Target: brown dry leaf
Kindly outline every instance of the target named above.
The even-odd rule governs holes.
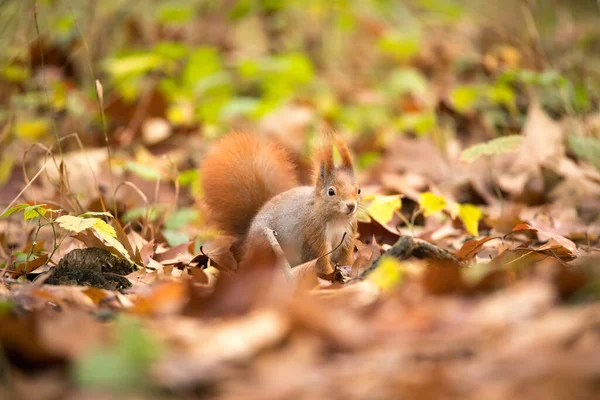
[[[173,264],[180,264],[187,265],[192,261],[193,257],[188,251],[190,243],[184,243],[177,246],[171,248],[164,252],[154,254],[153,259],[159,262],[164,265]]]
[[[495,237],[484,237],[480,239],[474,239],[466,241],[463,245],[455,254],[456,257],[462,261],[468,261],[475,257],[477,253],[483,246],[483,245],[491,240],[495,239]]]
[[[511,232],[516,225],[526,222],[519,217],[524,206],[515,203],[511,203],[507,205],[492,207],[488,208],[488,213],[489,217],[484,218],[485,223],[499,233],[505,234]]]
[[[46,254],[31,260],[27,263],[24,262],[19,264],[14,268],[13,277],[17,277],[21,275],[29,273],[48,262],[48,254]]]
[[[257,310],[240,318],[229,320],[216,320],[210,323],[188,318],[169,319],[167,323],[163,321],[156,323],[153,330],[157,332],[169,343],[178,343],[176,347],[153,368],[152,377],[163,386],[178,389],[201,382],[215,381],[225,373],[227,365],[247,362],[262,352],[275,347],[287,337],[291,327],[289,318],[280,312],[269,310]]]
[[[300,296],[293,301],[290,305],[289,312],[293,322],[297,327],[310,330],[314,332],[318,335],[330,346],[340,349],[349,349],[364,345],[368,342],[369,338],[366,327],[358,320],[357,316],[348,310],[340,307],[332,306],[331,302],[322,300],[311,296]],[[337,317],[334,319],[328,318],[333,314]]]
[[[101,302],[109,297],[110,293],[106,290],[94,287],[88,287],[82,291],[85,295],[86,295],[98,306]]]
[[[151,288],[151,292],[146,295],[140,295],[135,302],[132,311],[137,314],[149,316],[152,315],[166,315],[179,312],[184,306],[188,298],[188,287],[185,282],[175,281],[159,281]]]
[[[526,124],[523,129],[525,137],[520,148],[515,164],[515,168],[523,168],[530,171],[536,171],[542,166],[556,167],[565,154],[564,137],[560,124],[551,119],[544,111],[539,103],[534,102],[529,108]]]
[[[32,313],[24,317],[17,317],[8,312],[0,316],[0,343],[7,361],[23,370],[32,369],[39,369],[55,365],[63,365],[66,361],[66,357],[53,347],[48,347],[44,341],[40,340],[38,324],[38,313]]]
[[[453,293],[459,293],[465,289],[465,285],[462,280],[461,275],[461,267],[455,263],[440,261],[442,260],[431,260],[425,268],[422,278],[423,287],[431,294],[438,295]]]
[[[155,253],[155,244],[153,239],[142,246],[139,252],[140,254],[140,258],[142,262],[142,265],[147,265],[147,264],[154,255]]]
[[[504,190],[515,195],[521,195],[524,191],[527,184],[532,180],[540,180],[541,168],[545,167],[553,170],[557,169],[561,159],[565,157],[564,135],[561,125],[549,117],[538,103],[534,102],[529,107],[526,124],[523,129],[524,139],[517,154],[511,170],[498,176],[498,184]],[[538,189],[543,192],[543,187]]]
[[[575,243],[564,237],[555,233],[541,230],[527,224],[520,224],[514,227],[511,233],[520,232],[535,232],[540,236],[540,240],[545,240],[550,239],[546,244],[535,249],[541,251],[549,250],[552,251],[559,251],[561,247],[566,250],[566,255],[570,255],[572,258],[581,255]]]
[[[132,283],[133,287],[135,287],[141,284],[144,285],[149,285],[155,282],[159,277],[159,272],[151,269],[143,267],[132,273],[127,275],[126,278]],[[163,265],[156,263],[160,268]],[[151,262],[146,265],[150,266]],[[150,259],[149,261],[155,261]]]
[[[57,153],[54,156],[58,163],[62,163],[68,172],[67,176],[69,186],[79,197],[80,203],[88,203],[98,195],[99,191],[98,185],[102,183],[109,182],[109,176],[107,168],[107,154],[105,149],[96,149],[92,150],[86,149],[86,152],[72,152],[64,155],[62,161]],[[48,162],[46,168],[47,175],[42,175],[41,179],[48,193],[53,192],[54,186],[51,181],[60,181],[60,171],[53,162]],[[40,165],[44,164],[45,160],[41,158]]]
[[[75,309],[70,309],[69,311],[51,318],[43,318],[38,321],[40,341],[48,348],[55,349],[58,353],[63,355],[72,360],[80,357],[86,353],[90,348],[108,339],[110,328],[96,319],[89,313]]]
[[[237,239],[231,236],[220,235],[213,240],[203,245],[202,248],[203,253],[211,260],[211,264],[221,271],[226,272],[234,272],[239,268],[234,254],[234,250]]]
[[[389,153],[385,161],[385,165],[395,171],[410,171],[411,173],[426,177],[429,180],[435,182],[444,181],[450,177],[451,169],[438,150],[430,140],[424,139],[416,140],[405,137],[399,137],[388,145]],[[422,161],[427,159],[427,163]]]
[[[364,244],[359,240],[356,240],[355,245],[357,249],[357,256],[352,266],[351,271],[351,276],[354,277],[358,276],[359,273],[370,265],[370,260],[373,252],[372,248]]]
[[[357,257],[352,265],[351,276],[354,277],[358,276],[362,271],[371,265],[376,259],[380,257],[381,251],[376,239],[373,235],[370,245],[363,244],[361,241],[357,240],[355,244],[357,248],[358,253]]]
[[[377,221],[373,220],[370,223],[358,222],[358,231],[361,238],[375,238],[377,242],[383,245],[393,245],[397,241],[400,236],[399,233],[392,230],[388,227],[384,226],[380,224]]]

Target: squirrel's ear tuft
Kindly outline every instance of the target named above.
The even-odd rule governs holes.
[[[317,187],[324,187],[327,181],[329,175],[333,172],[334,168],[333,155],[333,146],[329,145],[324,146],[319,153],[318,160],[318,172],[316,181]]]
[[[328,145],[323,148],[320,159],[321,164],[324,166],[326,176],[331,173],[334,169],[333,149],[333,145]]]
[[[350,169],[352,172],[353,168],[353,164],[350,152],[348,148],[344,142],[340,137],[336,137],[336,147],[340,155],[341,159],[341,167]]]

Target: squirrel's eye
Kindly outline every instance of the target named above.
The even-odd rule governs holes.
[[[333,188],[329,188],[328,193],[329,196],[334,196],[335,194],[335,190]]]
[[[361,194],[361,190],[362,189],[358,188],[358,194]]]

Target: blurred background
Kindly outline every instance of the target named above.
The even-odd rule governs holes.
[[[104,145],[103,118],[111,145],[126,146],[140,139],[153,145],[173,135],[215,137],[234,128],[246,128],[285,131],[291,146],[302,147],[302,138],[326,124],[351,136],[361,168],[376,162],[388,137],[402,134],[431,138],[441,150],[450,139],[458,137],[464,142],[476,142],[520,131],[528,105],[534,97],[556,118],[566,114],[581,116],[597,108],[600,47],[599,6],[596,1],[513,1],[495,2],[436,0],[289,0],[197,0],[175,1],[2,0],[0,7],[0,111],[2,158],[0,184],[6,184],[11,164],[19,163],[24,146],[33,142],[51,143],[57,137],[77,133],[85,146]],[[95,80],[102,82],[104,117],[100,116]],[[67,141],[66,148],[75,146],[74,141]]]

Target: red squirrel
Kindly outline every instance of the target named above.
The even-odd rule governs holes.
[[[241,244],[241,255],[240,268],[268,257],[274,257],[274,252],[265,235],[264,228],[272,229],[291,267],[316,259],[316,272],[322,276],[330,276],[336,265],[352,265],[354,245],[357,229],[357,214],[361,192],[356,182],[351,154],[343,141],[337,137],[324,146],[315,159],[314,182],[312,186],[299,186],[296,175],[295,165],[288,151],[275,142],[262,140],[247,133],[232,133],[219,140],[206,157],[201,168],[205,203],[209,221],[226,234],[235,236]],[[334,165],[334,145],[340,154],[341,165]]]

